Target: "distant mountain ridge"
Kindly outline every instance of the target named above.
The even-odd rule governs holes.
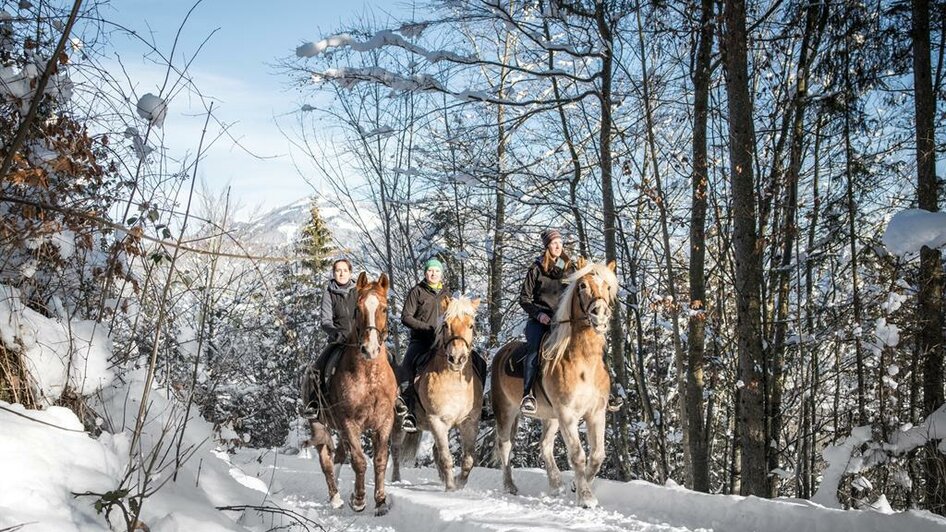
[[[333,246],[339,249],[353,249],[358,247],[361,240],[362,231],[357,224],[353,222],[348,210],[340,207],[340,203],[336,198],[327,196],[315,197],[310,196],[298,200],[292,203],[272,210],[257,217],[253,220],[234,224],[232,231],[235,237],[249,250],[256,252],[285,251],[295,243],[303,227],[309,222],[311,201],[315,199],[320,214],[333,237]],[[367,227],[372,228],[380,225],[380,221],[367,204],[356,204],[356,211]]]

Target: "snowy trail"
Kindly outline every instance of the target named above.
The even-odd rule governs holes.
[[[501,492],[501,473],[496,469],[474,468],[467,489],[445,494],[434,469],[402,469],[404,481],[389,485],[389,497],[393,505],[388,515],[378,518],[370,512],[372,501],[365,513],[357,514],[347,507],[334,511],[328,503],[324,480],[316,460],[302,457],[243,451],[232,458],[233,464],[249,475],[271,485],[271,500],[315,520],[330,530],[493,531],[579,530],[586,531],[771,531],[782,530],[794,532],[852,530],[863,532],[900,530],[914,532],[934,531],[946,532],[946,521],[926,512],[909,512],[892,515],[869,511],[847,511],[827,509],[806,501],[785,499],[773,501],[749,497],[698,494],[681,488],[662,487],[644,482],[623,483],[598,479],[594,485],[601,505],[593,511],[577,507],[570,491],[559,497],[548,497],[545,472],[537,469],[520,469],[513,472],[521,495],[513,496]],[[340,487],[346,500],[352,488],[353,474],[349,466],[344,467]],[[570,484],[570,472],[565,472],[566,485]]]

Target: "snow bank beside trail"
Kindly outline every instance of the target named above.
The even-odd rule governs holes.
[[[84,396],[90,395],[113,381],[114,376],[107,363],[112,351],[111,341],[104,326],[93,321],[81,320],[63,320],[48,318],[24,305],[18,289],[0,284],[0,339],[6,349],[24,354],[28,364],[29,373],[44,404],[51,404],[57,400],[67,386]]]
[[[266,495],[265,486],[258,483],[251,488],[232,474],[228,454],[216,450],[212,425],[198,415],[196,406],[192,406],[181,446],[181,455],[189,457],[177,472],[177,479],[166,484],[144,501],[141,519],[154,532],[211,532],[229,530],[247,530],[246,526],[261,524],[260,517],[232,512],[225,513],[216,510],[216,506],[259,505]],[[184,405],[169,395],[166,389],[156,388],[150,394],[147,420],[143,428],[140,443],[142,460],[147,461],[153,456],[158,456],[158,468],[166,468],[152,483],[162,482],[172,475],[179,432],[185,413]],[[131,374],[127,385],[107,389],[101,394],[102,402],[95,408],[105,416],[105,425],[109,430],[130,435],[134,429],[144,382],[144,371]]]
[[[934,249],[946,246],[946,212],[932,212],[921,209],[909,209],[897,213],[889,222],[882,238],[882,242],[889,252],[902,257],[919,252],[922,247],[926,246]]]
[[[130,496],[122,498],[126,508],[130,507],[129,498],[145,490],[153,493],[144,500],[140,519],[153,532],[210,532],[240,530],[268,530],[264,517],[253,513],[225,512],[215,509],[219,506],[259,505],[266,499],[268,486],[258,479],[246,477],[231,465],[229,454],[215,449],[211,426],[193,410],[181,443],[182,456],[187,457],[173,481],[176,447],[184,411],[183,405],[159,387],[152,391],[148,416],[140,441],[140,453],[131,458],[130,448],[143,382],[140,373],[135,373],[128,384],[108,387],[96,395],[103,400],[92,407],[104,417],[101,424],[106,431],[97,438],[90,437],[74,413],[62,407],[50,407],[45,410],[27,410],[21,405],[0,402],[0,530],[28,523],[24,529],[63,532],[111,531],[104,515],[96,512],[95,504],[104,494],[130,488]],[[116,505],[109,516],[114,529],[123,529],[121,511]],[[154,475],[146,486],[140,471],[151,464],[154,457]],[[122,483],[134,462],[141,466],[131,475],[131,482]],[[100,495],[74,496],[89,492]]]
[[[109,530],[103,515],[98,515],[94,508],[95,497],[74,497],[73,493],[105,493],[117,488],[127,463],[128,441],[125,435],[102,434],[97,440],[84,433],[82,424],[70,410],[60,407],[51,407],[45,411],[27,410],[22,405],[0,402],[0,506],[0,529],[30,523],[24,530],[88,531]]]
[[[549,496],[545,471],[533,468],[513,470],[513,477],[519,488],[519,496],[502,493],[502,473],[496,469],[474,467],[467,488],[446,494],[434,468],[402,468],[403,482],[387,485],[392,510],[384,517],[372,517],[370,472],[368,484],[369,506],[365,513],[355,514],[347,507],[334,511],[328,503],[324,479],[316,459],[243,449],[233,459],[248,475],[267,480],[274,476],[273,493],[284,504],[331,529],[355,531],[403,530],[423,531],[527,531],[573,530],[602,532],[621,531],[675,532],[692,531],[738,532],[765,531],[805,532],[847,530],[862,532],[886,532],[897,530],[916,532],[944,532],[946,520],[928,512],[916,511],[887,514],[874,511],[829,509],[809,501],[705,494],[678,487],[665,487],[641,481],[621,482],[598,479],[593,485],[601,506],[591,511],[576,506],[574,494],[567,490],[560,496]],[[345,500],[352,489],[353,474],[350,467],[344,467],[339,486]],[[571,483],[572,473],[565,470],[563,477],[566,486]]]

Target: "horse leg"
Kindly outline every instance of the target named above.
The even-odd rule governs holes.
[[[586,456],[580,438],[578,428],[579,418],[572,416],[565,417],[560,415],[559,419],[562,426],[561,432],[567,448],[570,463],[574,474],[575,484],[579,505],[585,508],[593,508],[597,506],[597,500],[592,493],[586,477]]]
[[[332,450],[328,445],[322,444],[317,447],[320,461],[321,468],[326,480],[330,502],[333,508],[338,509],[344,504],[341,497],[338,492],[337,481],[335,474],[332,457]]]
[[[503,480],[504,490],[508,493],[514,495],[518,494],[518,489],[514,483],[512,477],[510,462],[513,442],[518,424],[518,415],[512,413],[512,407],[507,405],[496,410],[496,440],[495,451],[503,473]],[[494,405],[498,402],[494,398]]]
[[[374,460],[373,459],[375,490],[374,496],[376,505],[375,516],[381,516],[387,514],[388,510],[385,491],[385,478],[389,447],[390,437],[390,428],[375,431],[373,438]],[[395,468],[398,462],[395,458]]]
[[[441,478],[445,485],[445,491],[454,491],[456,487],[454,479],[453,462],[448,439],[450,427],[441,419],[437,417],[431,417],[429,420],[430,429],[436,443],[435,448],[436,453],[435,456],[438,468],[441,472]]]
[[[367,461],[362,446],[360,437],[361,433],[360,428],[351,423],[346,423],[344,430],[344,438],[348,445],[352,467],[355,474],[355,485],[350,500],[350,506],[356,512],[360,512],[364,510],[365,506],[365,477],[367,466]]]
[[[340,482],[340,474],[344,464],[347,460],[347,443],[342,439],[336,447],[333,459],[333,472],[336,483]]]
[[[589,460],[586,470],[586,478],[590,489],[603,463],[605,456],[605,430],[606,416],[605,409],[601,408],[598,412],[593,413],[585,418],[586,426],[586,436],[588,441],[589,451]]]
[[[404,439],[404,432],[395,428],[392,432],[390,439],[392,470],[391,482],[397,482],[401,480],[400,467],[400,454]],[[397,426],[397,420],[393,423]]]
[[[559,423],[557,419],[550,419],[543,422],[543,427],[540,447],[549,483],[549,494],[553,496],[560,495],[562,488],[562,481],[561,472],[557,465],[554,455],[554,444],[559,428]]]
[[[479,412],[476,412],[462,422],[460,426],[460,433],[462,445],[462,456],[461,473],[456,486],[461,490],[466,485],[471,471],[474,465],[474,458],[476,439],[479,427]],[[474,410],[479,406],[474,405]]]

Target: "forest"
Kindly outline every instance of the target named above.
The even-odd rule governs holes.
[[[399,307],[429,257],[441,259],[450,290],[482,297],[475,344],[489,359],[506,341],[520,337],[526,318],[517,301],[525,271],[542,251],[541,231],[559,228],[569,255],[616,262],[620,287],[608,334],[607,363],[625,403],[608,417],[603,479],[678,484],[696,492],[808,500],[829,508],[946,513],[946,329],[942,163],[946,3],[933,1],[714,0],[456,0],[414,1],[396,13],[366,11],[322,35],[288,35],[276,70],[299,100],[284,134],[309,194],[291,206],[241,222],[238,200],[197,178],[205,152],[228,140],[210,98],[189,75],[187,59],[132,32],[166,74],[164,86],[141,90],[108,60],[112,35],[131,31],[108,22],[104,3],[2,1],[0,44],[0,411],[24,414],[67,407],[89,435],[123,434],[127,464],[112,473],[119,484],[75,499],[134,529],[153,495],[193,463],[204,443],[189,435],[197,424],[224,449],[291,449],[304,439],[298,376],[326,342],[318,323],[319,304],[332,260],[347,256],[359,271],[391,279],[388,348],[399,360],[408,342]],[[202,102],[206,122],[198,145],[183,154],[166,148],[161,129],[179,97]],[[540,467],[540,426],[526,423],[519,428],[515,467]],[[494,468],[492,425],[483,421],[476,467]],[[562,467],[568,463],[561,441],[555,448]]]

